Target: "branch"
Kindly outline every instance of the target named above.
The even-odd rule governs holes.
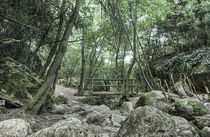
[[[42,45],[46,44],[50,44],[59,43],[65,42],[61,40],[59,41],[57,41],[47,42]],[[67,43],[71,43],[78,42],[83,40],[85,39],[76,39],[78,40],[67,41]]]
[[[21,25],[35,30],[40,31],[38,28],[25,24],[12,19],[5,17],[4,16],[0,14],[0,17],[7,20],[15,23]]]

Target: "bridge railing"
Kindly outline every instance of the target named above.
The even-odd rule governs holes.
[[[90,83],[89,87],[92,93],[93,91],[97,92],[98,91],[93,89],[96,89],[98,87],[103,87],[104,91],[111,91],[111,88],[117,88],[118,91],[125,91],[125,90],[129,92],[133,93],[134,87],[134,80],[136,79],[129,79],[128,78],[127,83],[125,79],[118,79],[106,78],[108,79],[100,78],[87,78],[86,80],[90,81]],[[104,83],[102,84],[97,84],[99,83]]]

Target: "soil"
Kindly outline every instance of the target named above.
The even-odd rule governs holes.
[[[61,95],[67,98],[68,100],[68,104],[69,104],[73,103],[71,102],[75,100],[76,97],[77,99],[77,97],[73,95],[77,94],[77,89],[72,88],[68,88],[64,87],[61,85],[56,85],[55,94],[55,96],[57,96]]]
[[[31,124],[33,131],[35,132],[41,129],[52,126],[54,124],[59,121],[63,119],[65,119],[63,114],[59,114],[45,113],[40,115],[34,116],[29,115],[24,113],[24,112],[21,108],[18,108],[14,109],[8,109],[6,114],[0,114],[0,122],[8,119],[17,118],[23,119]],[[79,101],[77,100],[83,97],[81,97],[73,96],[77,93],[77,89],[70,88],[66,88],[60,85],[57,85],[55,91],[55,96],[62,95],[67,98],[68,98],[68,104],[70,104],[74,102],[75,101]]]

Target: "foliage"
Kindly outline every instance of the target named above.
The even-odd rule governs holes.
[[[191,53],[185,54],[187,53],[181,53],[169,59],[163,64],[158,64],[154,67],[156,68],[155,74],[160,76],[164,75],[168,77],[171,75],[169,74],[176,74],[176,77],[174,77],[175,81],[177,81],[183,73],[184,74],[188,76],[189,76],[193,73],[193,69],[200,64],[203,60],[207,58],[207,57],[210,53],[209,50],[210,52],[209,48],[206,48],[202,49],[196,50]],[[206,66],[208,66],[208,62],[206,62]]]
[[[124,79],[135,78],[136,91],[147,91],[158,88],[162,90],[161,82],[165,79],[169,82],[171,74],[176,82],[182,74],[190,75],[194,67],[200,64],[202,60],[210,54],[208,48],[210,40],[209,1],[205,0],[148,0],[106,0],[108,1],[100,0],[93,1],[63,0],[59,1],[55,0],[38,0],[34,1],[14,0],[2,0],[0,7],[0,57],[4,57],[8,56],[27,66],[33,71],[37,73],[41,78],[46,79],[53,76],[49,83],[54,83],[51,87],[55,87],[57,78],[67,80],[66,84],[73,79],[80,79],[80,76],[85,79],[90,78],[119,78]],[[84,80],[84,89],[89,89],[90,81]],[[162,80],[159,84],[155,79]],[[157,59],[161,59],[161,61],[154,63]],[[209,66],[209,60],[204,65]],[[76,4],[82,5],[77,9]],[[118,92],[118,87],[113,89]],[[78,15],[74,14],[78,10]],[[49,88],[46,83],[45,88]],[[82,67],[85,68],[83,72]]]

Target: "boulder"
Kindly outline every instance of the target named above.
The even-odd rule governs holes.
[[[60,105],[54,104],[53,106],[52,113],[57,114],[63,114],[68,111],[68,107],[67,104],[58,104]]]
[[[210,111],[210,103],[206,102],[208,103],[204,103],[204,105],[208,110],[209,113]]]
[[[201,131],[201,137],[210,137],[210,127],[204,127]]]
[[[77,118],[69,117],[68,119],[64,120],[58,122],[52,126],[38,131],[33,134],[32,134],[28,137],[115,137],[110,133],[104,133],[100,132],[101,128],[97,126],[89,126],[78,119]],[[96,129],[98,133],[95,133],[94,129],[95,131]]]
[[[12,59],[8,57],[3,57],[5,58],[0,58],[0,99],[2,99],[6,101],[6,107],[11,106],[20,107],[24,105],[28,100],[32,98],[32,96],[36,94],[37,89],[41,86],[42,82],[35,73],[32,72],[29,68],[24,65],[19,63]]]
[[[173,74],[173,78],[175,83],[182,79],[183,74],[186,74],[191,80],[198,92],[202,92],[205,93],[205,86],[207,86],[210,90],[210,48],[204,47],[206,48],[201,48],[193,51],[191,52],[183,52],[178,54],[174,53],[169,54],[158,58],[150,62],[151,71],[152,71],[154,77],[157,77],[161,79],[162,82],[165,79],[171,79],[171,74]]]
[[[31,130],[30,125],[29,123],[21,119],[10,119],[8,120],[7,120],[0,122],[0,137],[25,137],[30,134],[31,134]]]
[[[198,116],[194,118],[194,124],[200,129],[201,129],[208,126],[209,128],[210,126],[210,115],[206,115],[202,116]]]
[[[125,116],[121,116],[116,114],[112,114],[111,117],[111,121],[112,125],[111,126],[120,128],[119,127],[121,126],[121,122],[122,122],[127,118]]]
[[[170,137],[199,137],[198,133],[197,132],[193,126],[185,119],[180,117],[171,116],[151,106],[143,106],[145,107],[140,107],[135,110],[127,117],[125,121],[123,121],[120,129],[118,132],[118,137]]]
[[[132,102],[123,102],[123,104],[121,106],[122,108],[127,109],[130,111],[132,111],[134,109],[133,106]]]
[[[98,112],[105,113],[108,111],[110,111],[112,110],[108,107],[104,105],[96,106],[86,105],[82,108],[87,112],[98,111]]]
[[[146,93],[141,96],[136,104],[136,108],[141,106],[150,105],[152,106],[156,104],[157,102],[157,94],[153,92],[148,92],[150,93]]]
[[[202,91],[205,93],[206,93],[205,88],[205,86],[209,88],[207,89],[210,89],[210,56],[209,56],[205,58],[204,58],[199,65],[198,65],[193,69],[193,73],[191,77],[191,78],[193,82],[193,83],[199,92]]]
[[[101,112],[94,111],[90,113],[89,113],[87,117],[87,122],[93,124],[99,125],[103,123],[105,120],[105,115],[100,113]]]
[[[0,106],[3,106],[4,108],[5,104],[5,100],[0,100]]]
[[[181,97],[187,97],[187,96],[186,92],[190,91],[190,89],[188,85],[182,81],[179,81],[175,83],[173,88],[174,92],[175,93],[179,95]]]
[[[58,104],[67,104],[68,103],[68,99],[62,95],[58,95],[60,96],[55,97],[55,103]]]
[[[147,106],[145,105],[154,106],[156,108],[157,108],[165,112],[169,112],[167,111],[173,106],[167,102],[164,95],[162,91],[159,91],[155,90],[144,94],[141,96],[140,97],[137,103],[136,104],[136,108],[142,106]]]
[[[2,106],[0,106],[0,113],[6,113],[7,111],[6,107]]]
[[[0,100],[0,113],[5,113],[6,112],[5,101],[6,100]]]
[[[86,104],[92,105],[96,105],[97,101],[93,96],[89,96],[87,97],[86,97],[82,99],[81,98],[81,102],[85,103]]]
[[[184,99],[176,100],[175,104],[174,102],[175,110],[177,115],[185,117],[187,119],[192,119],[194,115],[195,116],[201,116],[207,114],[208,110],[207,109],[204,105],[203,103],[196,99],[186,98]]]

